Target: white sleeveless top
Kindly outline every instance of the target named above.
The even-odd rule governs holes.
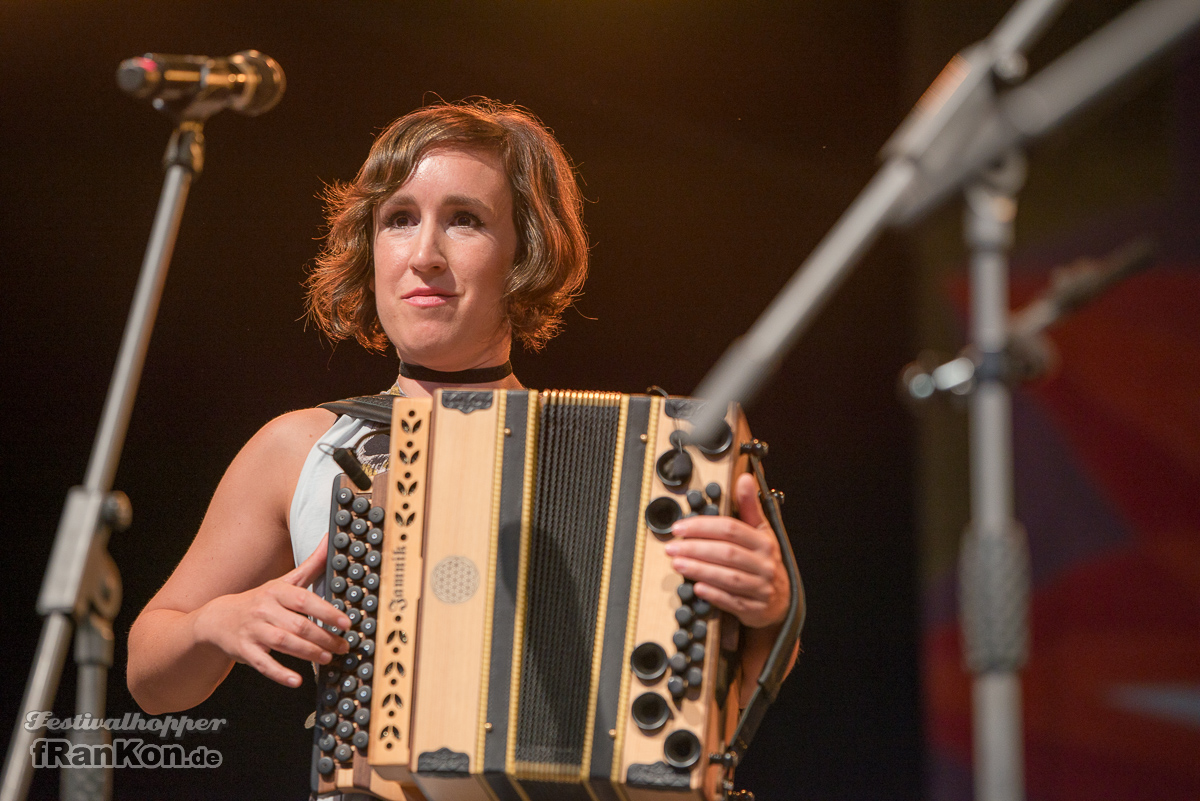
[[[343,415],[314,443],[307,456],[294,492],[289,515],[289,528],[294,561],[297,566],[312,554],[329,528],[333,480],[342,470],[327,453],[322,452],[321,446],[348,447],[365,433],[383,428],[381,424]],[[319,593],[322,580],[316,588]]]

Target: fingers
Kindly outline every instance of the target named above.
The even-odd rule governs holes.
[[[696,515],[677,521],[673,528],[674,538],[664,546],[675,570],[695,583],[696,594],[716,607],[733,614],[745,625],[758,628],[778,622],[786,613],[788,587],[777,540],[766,522],[758,496],[758,484],[750,474],[741,475],[734,487],[740,518]]]
[[[346,629],[350,628],[350,621],[346,614],[337,610],[334,606],[309,590],[291,585],[281,580],[273,587],[274,596],[285,609],[311,617],[330,626]]]
[[[766,522],[759,493],[758,482],[752,474],[744,473],[737,478],[734,495],[737,501],[740,519],[752,528],[757,528]]]
[[[324,572],[327,560],[328,544],[328,533],[326,533],[312,553],[298,566],[280,578],[281,581],[300,587],[306,587],[316,582]]]

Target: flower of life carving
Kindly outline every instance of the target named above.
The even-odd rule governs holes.
[[[460,556],[449,556],[438,562],[431,573],[431,587],[435,597],[447,604],[458,604],[469,600],[478,589],[480,577],[477,568],[470,559]]]

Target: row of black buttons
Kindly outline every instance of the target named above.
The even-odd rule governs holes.
[[[332,553],[328,561],[332,574],[327,587],[333,605],[349,617],[352,626],[343,635],[350,647],[350,653],[337,658],[321,671],[316,741],[320,754],[316,769],[322,775],[331,775],[337,764],[348,765],[356,752],[365,753],[369,745],[373,672],[380,577],[378,571],[383,556],[378,549],[383,541],[382,523],[386,514],[381,506],[372,506],[369,498],[344,487],[335,492],[336,510],[333,515]],[[343,634],[339,629],[331,628],[334,634]]]

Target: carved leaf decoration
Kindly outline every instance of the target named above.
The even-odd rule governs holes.
[[[411,524],[415,518],[415,512],[409,514],[407,518],[404,521],[403,525],[407,526]]]
[[[398,675],[403,676],[405,672],[402,664],[398,662],[389,662],[385,668],[384,673],[385,677],[395,671]]]
[[[419,450],[413,452],[409,458],[409,464],[415,464],[419,457],[420,452]]]
[[[408,640],[405,630],[398,630],[399,638],[402,644],[407,644]]]
[[[387,635],[386,641],[389,643],[393,642],[399,634],[399,630],[394,630]]]
[[[407,523],[399,512],[394,513],[394,518],[397,525],[404,526],[409,525]]]
[[[415,491],[417,487],[419,482],[415,481],[408,487],[406,494],[411,495]]]
[[[405,464],[410,464],[410,457],[403,451],[398,450],[397,453],[398,458]]]
[[[384,707],[391,705],[399,707],[403,707],[403,703],[402,700],[398,694],[390,693],[385,696],[382,705]]]
[[[407,433],[411,432],[409,423],[405,420],[401,420],[401,426],[403,431]]]
[[[421,420],[416,420],[413,424],[411,431],[415,433],[420,430],[422,422]]]
[[[397,481],[397,488],[398,492],[402,495],[408,495],[410,491],[406,489],[403,482]]]
[[[380,734],[380,740],[384,740],[390,737],[400,741],[400,733],[398,727],[391,725],[382,727]]]

